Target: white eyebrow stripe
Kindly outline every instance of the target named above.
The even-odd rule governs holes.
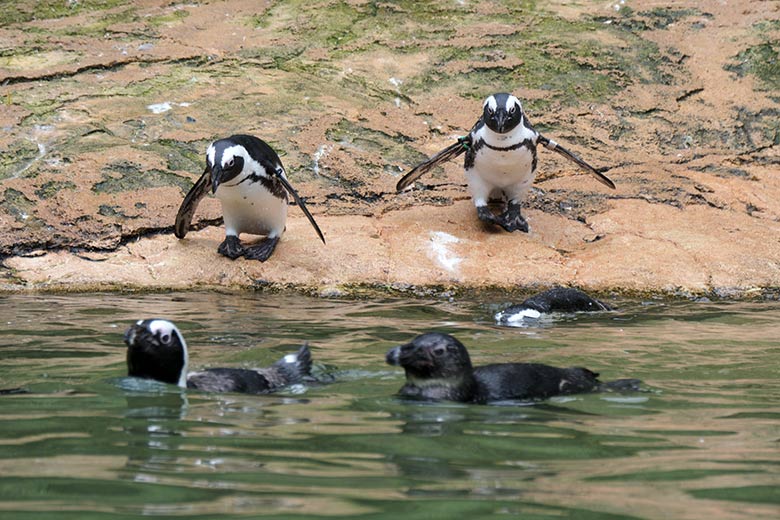
[[[221,157],[221,166],[224,167],[229,161],[235,157],[239,156],[246,159],[249,157],[246,155],[244,147],[239,145],[236,145],[225,148]]]
[[[207,152],[207,159],[208,165],[212,167],[214,166],[216,150],[214,145],[213,143],[208,147]]]
[[[148,324],[148,328],[152,333],[156,333],[161,332],[164,334],[172,334],[175,327],[172,323],[166,320],[157,319],[152,321]]]
[[[491,110],[495,111],[497,107],[497,102],[494,96],[490,95],[486,100],[483,106],[488,106]]]
[[[176,335],[183,349],[183,365],[182,370],[179,376],[178,385],[179,386],[186,389],[188,366],[189,358],[187,345],[183,337],[177,327],[172,322],[161,319],[157,319],[152,321],[148,324],[148,328],[152,333],[156,334],[161,332],[163,334]]]
[[[520,107],[521,107],[521,103],[520,103],[519,99],[512,95],[509,95],[507,99],[506,106],[506,110],[508,111],[513,107],[516,105]]]

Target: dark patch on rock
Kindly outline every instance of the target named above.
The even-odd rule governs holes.
[[[188,179],[167,171],[157,169],[143,170],[140,164],[125,161],[113,163],[104,168],[103,175],[104,180],[93,185],[92,190],[98,193],[117,193],[142,190],[148,188],[165,187],[173,185],[179,187],[185,194],[191,187],[193,182]]]

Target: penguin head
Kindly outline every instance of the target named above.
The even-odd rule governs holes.
[[[408,379],[411,379],[419,383],[425,380],[438,380],[455,379],[472,370],[472,366],[468,352],[462,343],[452,336],[439,333],[426,333],[415,338],[409,343],[394,348],[388,351],[386,355],[387,364],[404,367]]]
[[[513,95],[506,93],[498,93],[490,96],[486,99],[483,105],[483,121],[488,128],[497,133],[501,134],[509,132],[517,126],[522,120],[523,111],[520,101]]]
[[[147,319],[138,321],[127,330],[124,336],[124,340],[128,347],[127,356],[128,376],[152,379],[186,388],[188,361],[187,346],[181,334],[175,325],[167,320],[159,319]]]
[[[216,193],[218,187],[222,184],[232,180],[240,176],[244,171],[245,167],[253,162],[246,148],[231,138],[226,138],[214,142],[208,147],[207,154],[207,168],[211,173],[212,193]]]

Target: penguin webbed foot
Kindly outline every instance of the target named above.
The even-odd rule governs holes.
[[[218,246],[218,253],[231,259],[235,260],[235,259],[245,255],[246,249],[242,246],[238,237],[236,236],[228,235],[224,241]]]
[[[502,223],[490,209],[488,206],[477,206],[477,215],[479,219],[483,222],[488,224],[492,224],[502,226]]]
[[[510,202],[507,207],[507,210],[498,216],[499,224],[504,229],[509,232],[520,231],[527,233],[530,230],[527,222],[521,214],[521,208],[519,204],[512,203]]]
[[[270,258],[274,251],[279,241],[279,237],[267,237],[261,241],[258,245],[246,248],[244,256],[250,260],[257,260],[261,262],[264,262]]]
[[[528,233],[529,228],[527,222],[521,214],[519,205],[510,203],[506,211],[497,216],[492,212],[488,206],[481,206],[477,207],[478,218],[485,223],[497,225],[509,232],[520,231]]]

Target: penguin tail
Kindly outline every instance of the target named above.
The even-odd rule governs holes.
[[[469,137],[465,136],[458,139],[458,141],[437,153],[426,161],[417,165],[400,179],[396,186],[397,192],[403,191],[423,175],[439,164],[455,158],[466,152],[470,142]]]
[[[281,370],[286,376],[290,383],[300,382],[305,378],[311,376],[312,362],[311,351],[306,343],[295,353],[285,355],[283,358],[276,362],[274,366]]]
[[[619,379],[602,383],[598,386],[598,391],[607,392],[633,392],[642,391],[642,386],[641,388],[642,381],[638,379],[628,378],[624,379]]]

